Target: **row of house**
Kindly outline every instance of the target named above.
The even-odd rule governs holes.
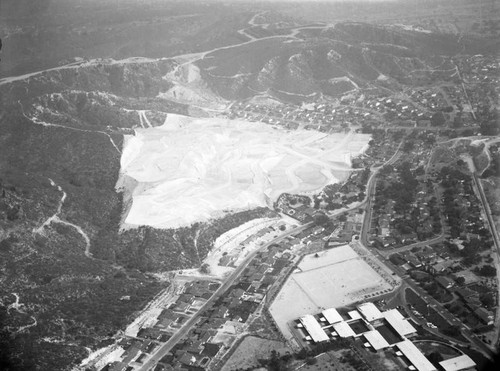
[[[218,340],[217,334],[227,325],[245,324],[258,307],[264,298],[270,286],[274,283],[285,268],[291,264],[292,255],[284,251],[287,247],[279,245],[272,245],[266,250],[258,252],[255,257],[242,273],[240,279],[232,286],[208,308],[204,312],[199,322],[188,334],[185,340],[178,343],[170,353],[159,362],[159,369],[172,370],[171,365],[175,365],[173,370],[201,371],[211,367],[212,363],[218,357],[228,348]],[[198,292],[199,286],[193,284],[184,291],[188,294]]]

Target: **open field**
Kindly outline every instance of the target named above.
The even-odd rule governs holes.
[[[278,326],[286,338],[291,338],[291,333],[288,327],[288,322],[308,313],[316,313],[328,308],[345,306],[360,301],[368,294],[373,294],[392,289],[391,285],[383,278],[349,246],[345,245],[320,253],[318,257],[314,254],[306,256],[298,266],[298,270],[292,274],[269,309]]]
[[[229,371],[241,369],[246,369],[260,366],[258,359],[266,359],[270,357],[272,349],[278,351],[283,355],[284,354],[285,346],[282,342],[264,339],[252,336],[247,336],[241,343],[222,368],[222,371]]]
[[[121,178],[117,185],[124,187],[132,201],[126,217],[124,227],[147,225],[157,228],[175,228],[221,216],[227,212],[270,205],[281,193],[302,193],[322,190],[325,185],[338,182],[332,171],[350,171],[350,158],[364,150],[370,137],[366,134],[344,133],[327,134],[312,130],[289,131],[260,123],[222,119],[198,119],[169,113],[162,126],[136,129],[135,135],[126,137],[121,160]]]

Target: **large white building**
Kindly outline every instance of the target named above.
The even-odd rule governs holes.
[[[382,335],[376,330],[372,330],[367,332],[363,333],[363,337],[367,340],[368,344],[365,344],[366,347],[370,346],[376,351],[390,347],[390,345]]]
[[[440,366],[442,367],[444,371],[459,371],[471,369],[475,367],[476,363],[468,356],[464,354],[463,355],[453,358],[439,362]]]
[[[361,314],[368,322],[372,322],[383,318],[382,312],[376,307],[374,303],[370,302],[367,302],[362,304],[356,307]]]
[[[356,310],[352,310],[348,312],[349,319],[344,320],[341,314],[334,308],[326,309],[318,316],[319,322],[314,315],[305,315],[299,319],[300,323],[298,327],[302,327],[307,333],[306,340],[310,340],[316,343],[330,340],[333,337],[347,338],[352,337],[363,337],[366,341],[364,346],[378,351],[383,349],[394,348],[398,356],[403,357],[410,370],[423,371],[437,371],[437,369],[417,347],[406,337],[416,334],[417,330],[412,325],[396,308],[382,312],[373,303],[369,302],[358,305]],[[475,366],[475,362],[466,355],[457,357],[440,362],[441,368],[445,371],[459,371],[471,369]],[[391,327],[401,340],[391,344],[387,338],[383,336],[382,326]],[[366,328],[366,331],[360,330],[360,320]],[[391,337],[394,342],[395,337]]]
[[[395,354],[404,356],[410,364],[410,368],[419,371],[437,371],[436,367],[430,362],[412,342],[407,339],[403,341],[395,344],[395,346],[400,350]]]
[[[392,309],[382,313],[383,317],[392,328],[402,337],[408,336],[416,334],[417,330],[413,327],[409,321],[405,319],[401,313],[396,309]]]
[[[312,341],[316,343],[325,341],[329,340],[329,336],[325,332],[314,316],[309,314],[302,317],[299,320],[303,327],[309,335]]]
[[[324,310],[322,313],[323,316],[329,324],[332,324],[343,321],[343,319],[342,317],[335,308],[331,308]]]

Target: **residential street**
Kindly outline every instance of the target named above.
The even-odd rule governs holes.
[[[185,323],[170,339],[156,350],[138,370],[141,371],[147,371],[152,370],[157,363],[183,338],[196,323],[205,309],[209,308],[218,298],[224,294],[226,290],[230,288],[239,277],[258,252],[266,249],[270,246],[279,242],[289,236],[300,232],[312,226],[313,222],[310,222],[283,233],[269,242],[263,245],[248,256],[242,264],[238,266],[235,270],[204,305],[188,320]]]

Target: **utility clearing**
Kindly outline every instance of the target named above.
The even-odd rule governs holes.
[[[219,217],[230,212],[271,205],[283,192],[299,194],[318,192],[326,185],[339,182],[334,173],[351,171],[351,158],[362,153],[367,147],[370,136],[353,132],[328,134],[312,130],[300,130],[291,131],[261,123],[217,118],[195,118],[174,114],[168,114],[163,126],[136,129],[134,134],[125,137],[121,160],[121,175],[116,188],[124,190],[128,208],[122,220],[122,229],[146,225],[158,228],[176,228]]]

